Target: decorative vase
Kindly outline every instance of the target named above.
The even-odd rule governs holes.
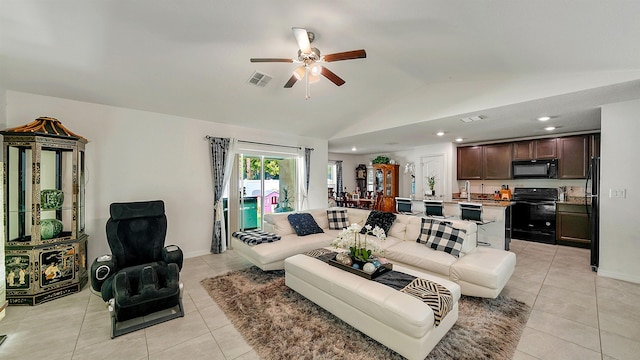
[[[42,219],[40,227],[41,235],[41,239],[45,240],[53,238],[58,236],[62,232],[63,226],[62,222],[56,219]]]
[[[64,201],[64,194],[62,190],[52,189],[46,189],[41,191],[41,209],[57,209],[61,207]]]

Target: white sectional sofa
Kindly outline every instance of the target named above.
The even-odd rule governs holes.
[[[417,241],[422,227],[422,218],[417,216],[397,214],[396,219],[388,232],[386,241],[382,242],[385,257],[391,262],[400,266],[452,281],[460,286],[462,295],[491,298],[498,296],[513,273],[517,259],[515,253],[476,245],[477,229],[476,223],[455,219],[447,219],[454,228],[466,230],[459,258],[443,251],[435,250]],[[287,219],[289,213],[265,214],[264,230],[281,235],[281,240],[251,246],[232,236],[231,247],[264,271],[284,269],[284,260],[288,257],[321,247],[329,247],[340,231],[329,229],[329,222],[327,216],[327,208],[305,211],[311,214],[324,233],[301,236],[297,235]],[[348,207],[347,211],[349,223],[357,223],[364,225],[370,211]]]

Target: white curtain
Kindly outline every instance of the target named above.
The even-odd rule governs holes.
[[[306,185],[307,172],[306,167],[305,153],[305,149],[299,149],[298,152],[296,168],[297,174],[297,185],[298,189],[297,193],[299,194],[298,199],[297,210],[305,210],[309,208],[308,193],[308,189]]]

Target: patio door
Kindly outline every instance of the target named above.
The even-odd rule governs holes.
[[[296,157],[257,153],[241,153],[237,155],[233,178],[238,180],[231,185],[231,194],[238,194],[230,197],[228,210],[230,227],[232,231],[241,230],[262,229],[263,217],[267,213],[294,211],[296,206]]]

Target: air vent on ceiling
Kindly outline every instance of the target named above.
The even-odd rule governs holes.
[[[473,116],[461,118],[460,119],[462,122],[467,123],[476,121],[484,119],[485,117],[481,115],[476,115],[478,116]]]
[[[269,82],[272,78],[271,76],[255,71],[251,76],[247,82],[250,84],[261,87],[265,87]]]

